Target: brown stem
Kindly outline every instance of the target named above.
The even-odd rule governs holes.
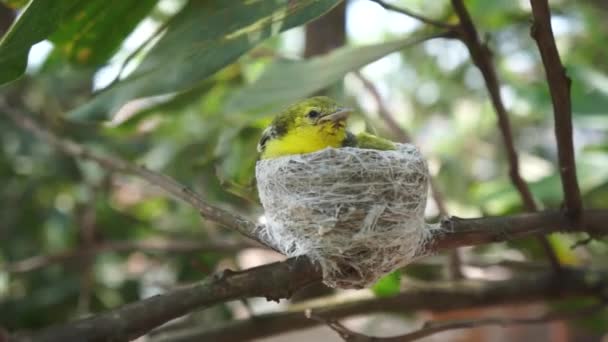
[[[428,245],[429,251],[438,252],[464,246],[468,246],[505,241],[542,234],[558,232],[591,231],[597,231],[602,234],[608,233],[608,226],[604,223],[608,221],[608,210],[585,210],[586,221],[584,227],[580,229],[570,221],[565,219],[561,211],[543,211],[507,216],[500,216],[466,219],[452,217],[442,222],[440,228],[435,231],[432,240]]]
[[[546,313],[536,317],[526,318],[500,317],[480,318],[476,319],[443,321],[427,322],[418,330],[408,333],[396,336],[388,337],[374,337],[355,332],[349,329],[334,319],[326,319],[317,317],[317,320],[323,322],[340,335],[344,341],[351,342],[410,342],[442,332],[451,330],[471,328],[490,325],[497,325],[501,326],[514,325],[526,325],[546,323],[551,321],[564,320],[579,318],[583,315],[589,315],[601,311],[606,304],[602,304],[594,305],[578,310],[563,312],[555,311]]]
[[[551,16],[549,6],[546,0],[531,0],[532,12],[534,20],[531,30],[531,34],[538,46],[546,75],[553,105],[555,124],[555,133],[557,140],[558,159],[563,191],[565,198],[565,207],[567,216],[574,220],[581,220],[582,202],[579,186],[577,181],[573,139],[572,117],[570,91],[571,85],[571,79],[567,76],[565,67],[562,65],[553,34],[551,24]]]
[[[490,307],[507,303],[511,305],[536,303],[546,300],[560,300],[570,298],[592,298],[607,286],[608,278],[603,278],[594,284],[589,284],[585,279],[586,272],[581,270],[566,269],[564,273],[564,282],[555,282],[555,274],[545,269],[538,269],[525,275],[519,275],[507,280],[495,281],[468,280],[445,283],[429,282],[411,283],[398,294],[391,297],[376,297],[364,292],[346,295],[340,294],[316,299],[292,305],[286,311],[259,315],[254,318],[232,321],[214,327],[202,326],[196,323],[173,329],[169,327],[152,334],[151,340],[155,342],[166,341],[182,342],[205,341],[215,341],[232,342],[258,339],[314,326],[321,322],[304,319],[306,310],[310,310],[318,317],[337,319],[373,313],[409,313],[421,310],[439,312]]]
[[[192,286],[140,301],[81,320],[74,321],[61,326],[51,327],[29,337],[37,341],[54,341],[85,340],[89,341],[133,339],[168,321],[194,310],[234,299],[250,297],[265,297],[271,301],[289,297],[297,290],[322,279],[321,271],[305,255],[285,261],[262,266],[240,272],[226,272],[222,275]],[[519,237],[529,236],[542,231],[550,232],[577,229],[559,213],[549,211],[502,217],[492,217],[472,219],[451,218],[443,221],[440,226],[431,231],[434,235],[426,252],[439,252],[462,246],[504,241]],[[585,212],[587,229],[608,233],[608,210],[589,210]],[[591,278],[587,272],[581,281],[588,286],[603,286],[604,276],[596,273]],[[566,293],[573,280],[564,278],[557,282],[551,277],[551,283],[558,284],[560,293]],[[532,292],[529,286],[518,286],[523,298]],[[426,303],[442,303],[447,301],[435,295],[432,301],[427,299]],[[583,294],[588,295],[593,292],[587,287]],[[494,291],[500,291],[500,287],[493,286]]]
[[[452,5],[456,13],[460,20],[460,29],[461,33],[460,37],[467,47],[474,63],[478,68],[482,74],[493,105],[497,115],[498,123],[502,136],[510,167],[509,172],[510,177],[522,200],[525,209],[530,212],[537,211],[538,209],[531,192],[528,186],[519,173],[519,159],[515,148],[510,121],[501,96],[499,83],[495,68],[492,62],[492,54],[488,46],[480,41],[479,36],[470,16],[462,0],[452,0]],[[560,266],[559,259],[553,250],[547,238],[542,235],[537,238],[555,270],[559,272]]]
[[[413,141],[409,133],[401,126],[397,122],[382,97],[376,86],[358,71],[355,71],[354,74],[362,83],[366,89],[373,97],[378,107],[378,113],[395,138],[400,142],[408,143],[412,143]],[[461,279],[465,276],[462,273],[462,262],[459,250],[455,249],[449,253],[449,265],[448,269],[451,280]],[[440,215],[442,218],[448,215],[443,194],[439,189],[437,184],[434,178],[430,178],[429,183],[432,195]]]
[[[101,253],[122,252],[136,252],[177,253],[207,252],[211,251],[216,252],[231,253],[236,252],[245,248],[257,246],[253,243],[230,241],[203,241],[180,239],[181,240],[173,239],[169,240],[163,239],[150,239],[139,241],[116,241],[106,242],[90,246],[86,249],[81,249],[70,250],[53,254],[35,256],[11,263],[0,264],[0,270],[12,273],[22,273],[29,272],[43,268],[56,263],[64,263],[88,257],[92,257]]]
[[[426,24],[440,28],[447,29],[451,29],[456,26],[446,23],[425,17],[412,12],[406,9],[399,7],[393,5],[381,0],[369,0],[376,3],[388,10],[403,14],[409,17],[413,18],[422,22]]]
[[[257,227],[255,223],[241,216],[211,205],[198,194],[168,176],[150,170],[142,166],[138,166],[116,156],[101,154],[71,140],[60,138],[41,126],[28,116],[10,107],[4,103],[0,102],[0,109],[20,127],[25,130],[30,132],[43,141],[53,146],[64,153],[77,158],[94,161],[106,170],[136,175],[151,184],[160,188],[170,195],[189,204],[198,210],[203,217],[235,230],[244,235],[265,245],[255,234]]]
[[[285,262],[269,264],[241,272],[228,271],[197,284],[175,290],[165,294],[152,297],[84,319],[49,328],[30,335],[14,336],[15,341],[119,341],[132,340],[168,321],[183,315],[197,308],[206,307],[223,302],[245,297],[265,297],[272,301],[290,297],[294,291],[320,279],[321,275],[317,268],[304,257],[290,259]]]
[[[6,5],[4,3],[0,2],[0,40],[4,34],[8,31],[14,21],[16,17],[16,12],[12,9]]]

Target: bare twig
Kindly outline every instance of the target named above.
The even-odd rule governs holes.
[[[451,24],[442,22],[434,19],[427,18],[412,12],[406,9],[393,5],[381,0],[369,0],[376,3],[388,10],[403,14],[407,16],[415,19],[432,26],[439,27],[437,28],[452,29],[457,26]]]
[[[0,269],[12,273],[21,273],[30,272],[57,263],[63,263],[81,259],[88,256],[91,257],[98,254],[116,252],[148,252],[171,253],[211,252],[220,252],[229,253],[236,252],[245,248],[257,246],[253,243],[232,241],[201,241],[181,239],[180,240],[174,239],[167,240],[163,239],[149,239],[151,240],[133,241],[118,241],[106,242],[90,246],[86,249],[75,249],[53,254],[35,256],[12,263],[0,264]]]
[[[354,74],[362,83],[365,88],[373,97],[378,107],[378,113],[395,138],[400,142],[407,143],[412,143],[413,141],[410,134],[394,119],[394,116],[389,109],[375,85],[358,71],[355,71]],[[448,269],[453,280],[463,278],[461,257],[458,248],[449,253],[449,265]],[[448,214],[443,195],[439,189],[435,181],[432,177],[429,182],[432,195],[438,210],[441,217],[447,217]]]
[[[510,121],[501,96],[499,83],[495,68],[492,62],[492,54],[488,46],[480,41],[479,36],[470,16],[462,0],[452,0],[452,5],[456,13],[460,20],[460,37],[467,47],[469,51],[471,58],[482,74],[493,105],[497,115],[499,128],[501,132],[509,163],[510,168],[509,173],[511,180],[518,192],[526,210],[532,212],[538,210],[532,194],[528,186],[519,173],[519,159],[515,148]],[[539,235],[538,240],[543,248],[553,267],[558,272],[560,268],[559,260],[547,238]]]
[[[215,341],[232,342],[258,339],[287,332],[311,327],[325,322],[302,319],[308,309],[314,316],[336,320],[358,315],[374,313],[409,313],[421,310],[429,310],[435,312],[443,312],[466,309],[486,308],[507,303],[512,305],[536,303],[546,300],[559,300],[571,298],[594,298],[606,286],[605,279],[593,285],[584,282],[586,272],[572,269],[564,269],[565,281],[557,282],[554,274],[545,268],[523,275],[519,275],[507,280],[493,281],[470,280],[447,283],[429,282],[411,283],[398,294],[392,297],[376,297],[367,292],[360,292],[356,294],[338,294],[315,299],[290,306],[286,311],[261,314],[252,319],[236,320],[212,327],[191,323],[185,326],[152,334],[151,340],[155,342],[166,341],[178,342]]]
[[[411,143],[412,139],[409,133],[399,125],[399,124],[395,119],[393,113],[389,110],[376,86],[359,71],[352,72],[361,82],[364,87],[374,99],[378,107],[378,113],[394,137],[400,142]]]
[[[548,312],[539,316],[529,318],[497,317],[462,320],[443,321],[429,322],[425,323],[421,329],[408,333],[397,336],[389,337],[374,337],[355,332],[346,327],[337,321],[323,318],[309,314],[311,318],[323,321],[333,330],[337,332],[345,341],[350,342],[410,342],[442,332],[451,330],[471,328],[490,325],[497,325],[501,326],[514,325],[523,325],[540,324],[558,320],[567,320],[579,318],[599,312],[604,308],[605,304],[601,303],[578,310],[563,312],[556,311],[552,312]]]
[[[346,327],[337,320],[333,319],[324,318],[313,313],[312,310],[309,309],[305,311],[305,315],[308,319],[312,319],[316,321],[327,325],[331,329],[335,331],[344,341],[351,342],[357,342],[370,341],[375,338],[359,333],[355,332]]]
[[[58,137],[37,123],[29,117],[10,107],[0,101],[0,110],[13,120],[19,127],[30,132],[42,140],[57,148],[64,153],[81,159],[93,161],[105,169],[135,175],[160,188],[172,196],[189,204],[198,210],[203,217],[235,230],[242,234],[263,244],[267,245],[258,238],[254,233],[257,227],[255,223],[239,215],[211,205],[191,189],[179,183],[175,180],[165,175],[150,170],[142,166],[138,166],[118,157],[99,153],[92,150],[71,140]]]
[[[582,201],[576,174],[576,168],[573,144],[573,136],[571,102],[570,94],[571,80],[566,74],[566,70],[561,62],[551,27],[551,15],[547,0],[531,0],[532,12],[534,20],[531,30],[532,37],[536,40],[544,66],[553,105],[555,124],[555,133],[557,140],[557,147],[562,186],[565,198],[565,207],[567,216],[574,220],[579,220],[582,212]]]

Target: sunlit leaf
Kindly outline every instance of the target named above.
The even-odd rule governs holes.
[[[482,183],[476,188],[475,192],[478,202],[493,214],[504,214],[506,210],[521,205],[521,200],[512,184],[507,179],[498,181]],[[592,151],[584,151],[577,156],[577,175],[581,192],[585,194],[595,189],[608,183],[608,156],[604,153]],[[563,195],[560,174],[554,173],[537,181],[530,183],[530,187],[535,197],[546,205],[558,206],[563,200]]]
[[[53,33],[61,22],[66,10],[78,2],[78,0],[59,0],[55,1],[39,0],[33,0],[25,9],[23,13],[13,24],[8,33],[4,36],[0,42],[0,84],[9,82],[21,76],[25,71],[27,64],[27,59],[30,48],[35,44],[43,40]]]
[[[66,12],[62,21],[57,30],[50,38],[60,53],[68,57],[71,62],[88,65],[92,65],[102,63],[112,55],[126,37],[133,29],[151,10],[158,0],[125,0],[119,1],[89,0],[80,2]]]
[[[88,103],[72,112],[71,117],[81,119],[106,119],[128,101],[137,98],[173,92],[190,88],[230,63],[234,62],[238,57],[271,35],[302,24],[324,13],[341,1],[337,0],[309,0],[294,2],[283,0],[262,0],[254,2],[212,0],[208,1],[190,1],[171,22],[166,33],[145,58],[139,67],[128,77],[100,94]]]
[[[303,61],[280,61],[270,66],[257,81],[234,94],[228,104],[227,111],[248,111],[262,108],[271,104],[278,105],[285,105],[312,94],[338,81],[347,73],[358,69],[389,54],[400,50],[416,42],[412,37],[379,44],[357,47],[345,47],[323,56]]]

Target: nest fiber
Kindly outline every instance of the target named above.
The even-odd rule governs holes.
[[[427,165],[419,152],[412,144],[398,144],[396,150],[387,151],[353,148],[326,149],[313,153],[258,161],[256,168],[257,184],[266,219],[260,235],[271,245],[276,247],[289,256],[306,255],[322,266],[324,282],[329,286],[343,288],[359,288],[371,285],[382,276],[411,262],[413,258],[423,253],[425,243],[430,233],[426,228],[423,215],[426,203],[428,176]]]

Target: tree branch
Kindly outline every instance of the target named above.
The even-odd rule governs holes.
[[[378,4],[385,9],[393,11],[402,14],[420,21],[426,24],[440,28],[447,29],[452,29],[457,26],[453,25],[419,15],[406,9],[399,7],[393,5],[381,0],[369,0]]]
[[[474,63],[478,68],[482,74],[484,81],[497,115],[499,128],[500,128],[510,167],[509,174],[512,182],[518,192],[526,210],[530,212],[537,211],[538,209],[531,192],[528,186],[522,178],[519,172],[519,159],[515,148],[511,126],[508,114],[501,97],[499,83],[495,68],[492,62],[492,54],[488,46],[480,41],[477,31],[467,10],[462,0],[452,0],[452,5],[456,13],[460,20],[460,37],[467,47]],[[560,263],[547,238],[539,235],[538,239],[553,267],[557,272],[560,268]]]
[[[561,61],[555,42],[551,25],[551,16],[547,0],[530,0],[534,20],[531,30],[531,34],[538,46],[545,71],[553,104],[555,123],[555,133],[557,140],[557,147],[562,186],[565,198],[565,207],[568,217],[574,220],[579,220],[582,213],[582,201],[576,174],[576,168],[573,144],[573,136],[571,104],[570,94],[571,82]]]
[[[373,313],[401,313],[414,312],[419,310],[446,311],[489,307],[504,304],[527,304],[544,300],[559,300],[567,298],[582,297],[592,298],[608,286],[608,273],[602,273],[597,282],[592,284],[585,281],[585,276],[591,274],[583,270],[565,269],[563,281],[556,281],[556,274],[545,269],[532,272],[506,280],[496,281],[479,281],[469,280],[446,283],[427,282],[419,283],[408,282],[409,286],[393,297],[376,297],[367,292],[360,292],[357,297],[341,295],[336,295],[315,299],[290,306],[285,312],[263,314],[249,319],[231,321],[216,327],[194,326],[177,330],[167,330],[152,334],[152,342],[168,341],[183,342],[206,341],[215,341],[232,342],[262,338],[287,332],[311,327],[321,323],[317,321],[304,319],[305,312],[310,309],[315,316],[335,320],[357,315]]]
[[[168,176],[150,170],[142,166],[138,166],[116,156],[106,155],[96,152],[71,140],[58,137],[38,124],[31,118],[10,107],[0,99],[0,110],[6,114],[16,124],[23,129],[30,132],[43,141],[53,146],[67,155],[95,162],[105,169],[123,173],[135,175],[160,188],[170,195],[189,204],[198,210],[203,217],[235,230],[244,235],[265,245],[267,244],[259,239],[254,233],[257,227],[255,223],[243,217],[212,205],[207,202],[198,194]]]
[[[608,210],[585,210],[586,221],[584,226],[577,228],[570,220],[565,220],[563,214],[559,211],[548,210],[533,213],[529,213],[507,216],[500,216],[466,219],[452,217],[441,222],[440,228],[434,231],[433,236],[427,247],[429,251],[436,252],[447,250],[463,246],[470,246],[512,240],[514,239],[558,232],[595,231],[601,234],[608,234]]]
[[[238,251],[248,247],[255,247],[256,245],[252,243],[233,241],[201,241],[181,239],[150,239],[139,241],[115,241],[105,242],[90,246],[86,249],[79,248],[52,254],[38,255],[18,261],[10,263],[0,264],[0,269],[10,273],[22,273],[29,272],[43,268],[56,263],[64,263],[80,259],[84,257],[90,257],[98,254],[112,252],[134,252],[138,251],[145,252],[176,253],[207,252],[219,252],[230,253]]]
[[[51,341],[84,340],[91,341],[135,338],[170,320],[181,316],[191,311],[234,299],[250,297],[265,297],[271,301],[289,297],[295,291],[307,285],[322,280],[321,270],[305,256],[295,258],[291,258],[284,262],[270,264],[240,272],[227,272],[223,275],[192,286],[140,301],[85,319],[50,328],[29,337],[36,341]],[[518,237],[530,236],[542,232],[570,231],[576,228],[558,212],[547,211],[503,217],[492,217],[473,219],[450,218],[442,221],[441,227],[432,229],[434,236],[426,251],[421,251],[420,256],[433,252],[439,252],[462,246],[504,241]],[[597,286],[607,278],[602,272],[600,278],[593,272],[595,280],[590,282],[591,277],[560,278],[559,283],[551,276],[551,283],[558,284],[560,293],[572,292],[590,296],[589,286]],[[587,229],[608,233],[608,210],[589,210],[585,212]],[[428,309],[434,308],[431,303],[436,303],[445,309],[445,302],[451,302],[435,293],[432,300],[425,300]],[[517,286],[522,297],[532,294],[531,285]],[[488,291],[515,291],[502,289],[495,282]],[[585,291],[573,290],[581,286],[579,282],[585,283]],[[535,279],[533,283],[539,283],[540,279]],[[480,300],[484,297],[475,296]]]
[[[378,107],[378,113],[395,138],[400,142],[407,143],[412,143],[413,141],[409,133],[402,127],[398,123],[394,118],[395,117],[386,105],[380,93],[374,84],[364,76],[358,70],[353,73],[361,82],[374,99]],[[453,280],[463,278],[462,269],[462,263],[461,256],[458,249],[455,249],[449,253],[449,262],[448,269],[450,276]],[[434,178],[430,178],[429,183],[433,199],[441,217],[447,217],[448,214],[443,195],[438,186]]]
[[[266,265],[242,272],[228,272],[223,275],[186,288],[179,289],[160,296],[153,297],[87,318],[44,330],[36,334],[23,337],[23,340],[50,341],[81,340],[91,341],[132,339],[170,320],[186,314],[192,310],[239,298],[260,296],[273,300],[289,297],[296,289],[321,280],[321,272],[306,256],[289,259],[285,262]],[[563,231],[592,231],[602,233],[608,233],[608,210],[587,210],[585,214],[586,220],[584,225],[576,227],[559,212],[549,211],[502,217],[491,217],[472,219],[450,218],[442,221],[439,227],[429,227],[433,236],[426,249],[419,253],[420,257],[430,253],[443,251],[466,245],[484,244],[544,233]],[[72,141],[60,138],[39,126],[31,119],[10,108],[1,109],[21,127],[67,154],[98,163],[103,168],[133,174],[142,178],[200,210],[202,215],[224,225],[235,228],[243,234],[253,237],[255,224],[241,217],[210,205],[199,196],[169,177],[132,164],[120,158],[102,155]]]
[[[290,297],[294,291],[321,279],[321,273],[306,257],[290,259],[284,262],[274,263],[250,269],[242,272],[226,271],[220,275],[212,277],[203,282],[140,301],[84,319],[75,321],[59,326],[51,327],[34,334],[13,336],[15,341],[116,341],[131,340],[170,320],[181,316],[195,309],[207,307],[230,300],[248,297],[265,297],[270,300],[277,300]]]

